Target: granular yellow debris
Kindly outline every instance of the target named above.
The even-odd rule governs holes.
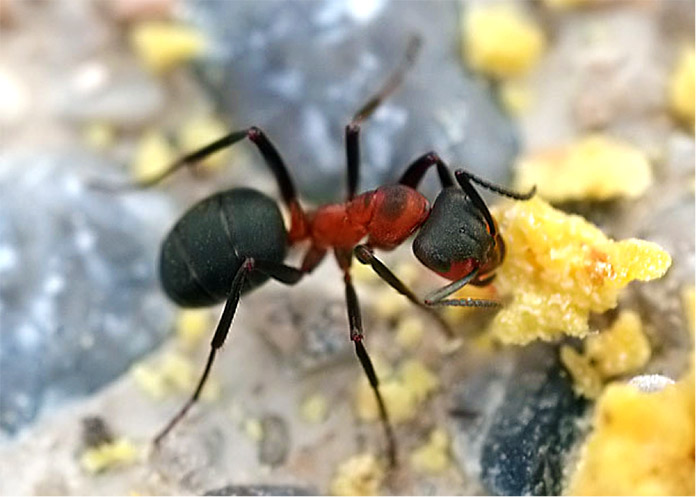
[[[449,453],[450,441],[447,432],[441,428],[436,428],[431,433],[427,443],[414,450],[411,454],[411,465],[418,472],[434,475],[441,474],[449,468],[450,464],[450,457]]]
[[[186,121],[178,131],[178,144],[180,149],[189,152],[200,148],[207,145],[229,133],[229,130],[222,121],[214,117],[201,115],[193,118]],[[208,168],[216,168],[224,164],[229,154],[229,149],[223,149],[211,155],[198,163],[201,165]]]
[[[604,377],[612,377],[635,372],[646,365],[651,355],[650,343],[644,333],[640,318],[637,313],[630,311],[623,311],[608,329],[598,334],[589,336],[585,342],[585,351],[587,356],[596,366],[600,374]]]
[[[506,5],[495,5],[493,6],[472,6],[464,18],[463,50],[467,61],[472,68],[492,77],[501,78],[522,74],[530,69],[539,59],[544,49],[545,42],[543,34],[539,27],[514,7]]]
[[[577,395],[592,399],[597,398],[601,393],[603,386],[603,381],[599,373],[584,354],[581,354],[569,346],[565,345],[561,347],[560,354],[561,361],[570,374],[573,380],[573,388]]]
[[[138,144],[134,159],[131,165],[131,173],[136,181],[145,181],[158,175],[166,169],[176,158],[176,154],[173,148],[169,143],[162,132],[155,130],[148,130],[141,138]]]
[[[382,464],[373,454],[361,454],[352,457],[340,464],[331,482],[329,491],[331,495],[342,496],[362,496],[377,495],[381,494],[381,487],[386,473]]]
[[[542,152],[522,159],[517,166],[516,186],[521,190],[526,190],[536,185],[538,195],[551,202],[559,202],[577,200],[597,200],[602,201],[620,197],[637,198],[649,188],[653,181],[652,169],[646,154],[634,146],[612,138],[596,134],[585,137],[567,146]]]
[[[566,493],[572,495],[694,495],[694,371],[692,362],[690,374],[675,384],[669,385],[659,392],[646,393],[629,384],[611,384],[605,389],[598,402],[593,423],[594,430],[582,450],[579,463],[571,479]]]
[[[242,427],[245,434],[253,441],[258,442],[262,440],[264,436],[263,426],[260,420],[255,418],[249,418],[244,421]]]
[[[406,298],[395,291],[391,287],[387,287],[381,290],[380,290],[374,301],[374,311],[377,316],[384,320],[392,320],[397,318],[407,311],[409,306],[412,305]]]
[[[181,64],[194,59],[205,51],[206,44],[203,35],[193,27],[162,21],[151,21],[137,24],[130,33],[130,41],[144,65],[151,71],[155,73],[161,73],[169,70]]]
[[[396,375],[385,375],[377,374],[380,381],[379,389],[382,396],[391,421],[395,423],[400,423],[412,420],[419,411],[420,406],[424,402],[428,395],[438,388],[439,382],[436,376],[419,361],[415,360],[407,360],[400,368]],[[356,391],[356,412],[359,419],[366,421],[375,421],[379,419],[379,409],[373,392],[366,378],[361,378]]]
[[[695,53],[693,48],[688,48],[683,51],[670,78],[669,85],[669,101],[670,109],[676,118],[688,125],[693,129],[694,123],[695,101]]]
[[[198,380],[198,373],[189,358],[174,352],[166,354],[162,359],[151,364],[138,363],[132,369],[132,376],[136,383],[142,390],[153,398],[158,400],[173,394],[191,394]],[[214,378],[209,378],[201,393],[201,399],[210,401],[217,400],[220,396],[220,386]]]
[[[102,151],[107,149],[114,144],[116,134],[113,126],[104,122],[95,122],[87,125],[83,132],[83,138],[87,145],[97,150]]]
[[[302,419],[309,423],[318,424],[326,420],[328,412],[328,404],[326,398],[320,394],[313,394],[304,399],[300,407],[300,412]]]
[[[403,363],[400,369],[399,374],[401,380],[408,390],[412,392],[415,398],[415,401],[419,403],[424,401],[429,395],[439,387],[439,378],[420,361],[416,359],[409,359]]]
[[[615,242],[607,237],[596,227],[580,216],[566,214],[536,197],[528,201],[507,202],[492,209],[506,244],[507,256],[497,273],[496,286],[502,295],[511,295],[511,301],[500,310],[491,323],[490,330],[503,343],[525,344],[536,339],[553,340],[563,335],[584,336],[589,332],[588,319],[590,312],[601,313],[616,306],[619,292],[632,280],[648,281],[663,276],[671,264],[671,257],[655,243],[634,239]]]
[[[134,445],[128,440],[122,438],[111,442],[102,444],[97,447],[88,449],[82,454],[80,461],[84,470],[93,474],[117,467],[123,467],[134,463],[138,457],[138,451]]]
[[[500,98],[507,111],[514,116],[522,114],[530,108],[533,100],[532,93],[529,87],[519,81],[513,80],[515,81],[506,81],[500,85]]]
[[[176,323],[176,334],[179,341],[185,349],[190,350],[200,343],[201,339],[211,334],[212,330],[211,325],[210,313],[205,309],[183,309],[179,311]]]
[[[415,316],[407,316],[399,321],[397,326],[395,339],[397,344],[406,349],[414,349],[421,343],[424,332],[424,328],[423,321],[419,318]]]

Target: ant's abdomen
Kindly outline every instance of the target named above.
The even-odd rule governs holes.
[[[236,188],[210,196],[196,204],[180,218],[163,243],[160,256],[160,276],[165,292],[176,303],[185,307],[209,306],[223,301],[227,298],[235,274],[246,257],[277,262],[282,262],[286,253],[287,235],[279,208],[271,198],[257,191],[246,188]],[[267,277],[259,273],[252,273],[243,291],[247,291],[265,282]]]

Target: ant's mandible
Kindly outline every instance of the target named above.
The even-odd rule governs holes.
[[[169,297],[182,307],[201,307],[226,302],[213,337],[206,365],[192,396],[154,440],[157,445],[184,416],[198,398],[209,374],[217,352],[224,343],[241,295],[271,279],[292,286],[318,266],[331,248],[343,273],[351,342],[376,398],[387,441],[389,462],[396,464],[396,442],[373,365],[364,345],[360,308],[350,271],[353,255],[363,264],[369,264],[382,279],[416,305],[430,313],[451,337],[450,328],[431,306],[495,307],[498,301],[474,299],[446,299],[466,284],[482,286],[491,282],[505,255],[505,246],[493,218],[472,182],[501,195],[520,200],[529,199],[534,193],[519,194],[490,183],[461,168],[455,172],[456,185],[446,165],[436,153],[430,152],[415,160],[396,184],[384,186],[356,195],[360,166],[359,138],[361,125],[398,86],[417,55],[421,41],[415,36],[409,44],[404,60],[382,87],[355,115],[345,129],[348,191],[346,201],[321,206],[313,211],[305,211],[300,204],[293,181],[281,156],[262,130],[256,127],[233,132],[177,160],[158,176],[129,186],[139,188],[153,186],[179,169],[193,165],[213,153],[248,138],[258,149],[277,181],[283,201],[290,214],[290,229],[286,230],[281,213],[275,201],[262,193],[248,188],[235,188],[215,194],[197,203],[180,218],[161,245],[160,275],[163,287]],[[391,250],[404,242],[418,229],[413,245],[414,254],[422,264],[452,282],[421,300],[374,255],[374,249]],[[416,190],[430,166],[436,167],[442,189],[431,208],[427,199]],[[309,247],[299,269],[283,264],[288,247],[309,240]]]

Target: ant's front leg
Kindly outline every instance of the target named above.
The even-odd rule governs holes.
[[[371,248],[365,245],[358,245],[354,250],[357,260],[363,264],[369,264],[378,276],[398,292],[414,304],[427,313],[437,321],[440,327],[448,338],[452,338],[454,334],[446,320],[438,313],[433,309],[422,302],[418,298],[386,265],[375,256]]]

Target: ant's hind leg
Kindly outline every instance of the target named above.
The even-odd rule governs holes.
[[[186,414],[197,401],[206,382],[213,364],[217,351],[224,343],[237,308],[243,286],[249,273],[254,269],[254,262],[250,259],[245,259],[235,275],[231,287],[230,293],[225,305],[224,309],[212,340],[210,352],[203,372],[199,380],[195,391],[189,399],[179,411],[159,433],[154,440],[155,446],[159,445],[164,438],[178,423]]]
[[[350,330],[350,337],[354,344],[356,354],[372,388],[379,409],[380,417],[387,441],[387,452],[390,466],[395,467],[397,463],[397,450],[396,441],[385,404],[379,390],[379,381],[376,374],[371,360],[363,344],[363,332],[360,309],[357,294],[352,283],[351,277],[347,267],[344,271],[345,290]]]
[[[435,319],[448,338],[452,338],[455,335],[449,325],[439,313],[419,300],[417,296],[381,261],[377,258],[369,247],[365,245],[358,245],[354,250],[357,260],[363,264],[369,264],[378,276],[398,292],[414,304],[426,312]]]

